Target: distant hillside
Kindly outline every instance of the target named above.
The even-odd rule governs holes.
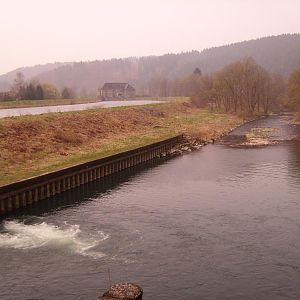
[[[203,70],[213,72],[228,64],[247,56],[253,57],[257,63],[261,65],[271,72],[280,74],[287,77],[291,71],[300,66],[300,34],[284,34],[286,35],[273,36],[237,43],[224,46],[207,49],[201,52],[201,59]]]
[[[42,81],[46,81],[51,82],[61,88],[66,86],[75,90],[77,94],[82,95],[95,94],[98,88],[105,82],[111,82],[115,81],[124,82],[128,82],[137,88],[138,92],[142,94],[148,92],[149,82],[155,78],[163,78],[172,79],[184,76],[191,73],[197,66],[205,73],[209,73],[217,71],[226,65],[247,56],[251,56],[260,64],[270,71],[276,73],[286,76],[294,69],[300,66],[300,34],[286,34],[283,35],[267,37],[203,50],[202,52],[194,51],[177,54],[168,54],[160,56],[154,56],[135,58],[137,57],[86,62],[82,62],[70,64],[40,66],[18,70],[23,72],[27,78],[36,78]],[[17,71],[16,70],[0,77],[0,81],[11,81]]]
[[[0,75],[0,91],[5,91],[10,88],[10,86],[15,78],[17,73],[19,72],[23,73],[26,79],[30,79],[35,77],[44,72],[48,72],[58,67],[68,64],[73,64],[71,63],[61,63],[57,62],[55,63],[50,63],[42,65],[38,65],[30,67],[22,67],[7,73],[3,75]]]

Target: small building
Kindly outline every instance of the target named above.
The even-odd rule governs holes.
[[[99,90],[100,94],[100,99],[103,100],[122,100],[135,97],[136,93],[136,90],[130,84],[126,83],[105,83],[101,89]]]

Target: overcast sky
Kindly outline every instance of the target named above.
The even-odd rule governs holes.
[[[295,33],[300,31],[300,0],[294,0],[121,0],[0,0],[0,74],[19,67],[58,61],[82,61],[117,57],[140,56],[194,50],[201,50],[205,48],[265,36],[286,33]]]

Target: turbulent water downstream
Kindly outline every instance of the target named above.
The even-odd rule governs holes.
[[[207,146],[198,151],[172,159],[160,164],[146,166],[73,191],[2,221],[0,227],[0,299],[95,299],[112,283],[126,281],[136,282],[143,287],[145,299],[300,299],[300,143],[295,139],[299,133],[299,128],[287,124],[288,117],[282,116],[252,122],[235,131],[221,143]],[[251,147],[243,142],[245,135],[258,127],[268,134],[268,139],[272,141],[272,145],[263,147]]]

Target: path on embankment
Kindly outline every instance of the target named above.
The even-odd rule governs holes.
[[[37,115],[47,113],[56,112],[77,111],[98,108],[105,108],[125,106],[134,106],[159,103],[162,101],[144,100],[127,100],[125,101],[112,101],[88,103],[80,104],[66,105],[52,106],[36,107],[18,108],[4,109],[0,109],[0,118],[17,116],[26,115]]]

